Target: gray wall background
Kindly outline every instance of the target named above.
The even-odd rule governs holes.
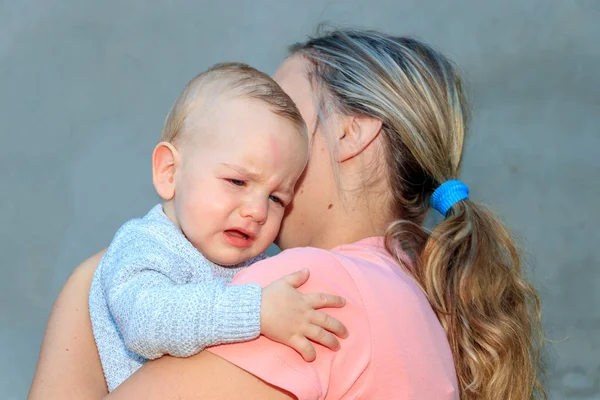
[[[271,0],[207,2],[178,0],[150,2],[138,0],[116,1],[2,0],[0,4],[0,262],[0,391],[4,399],[24,399],[31,381],[46,320],[57,293],[73,268],[83,259],[108,245],[116,229],[128,218],[141,215],[158,200],[151,185],[150,154],[171,103],[189,79],[215,62],[230,60],[246,62],[271,74],[286,54],[286,46],[313,32],[319,22],[380,29],[391,33],[416,35],[444,50],[464,69],[475,111],[463,175],[474,197],[494,207],[520,238],[535,283],[542,293],[546,336],[554,342],[548,345],[549,386],[552,399],[600,399],[600,273],[599,266],[600,128],[600,2],[596,0],[424,1],[291,1]]]

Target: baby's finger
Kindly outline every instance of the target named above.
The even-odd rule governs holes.
[[[311,307],[315,309],[331,307],[339,308],[344,306],[346,302],[343,297],[324,293],[312,293],[306,295],[308,298],[308,303]]]
[[[308,339],[301,335],[296,335],[291,338],[289,345],[297,351],[303,357],[305,361],[310,362],[315,360],[316,356],[316,352],[312,344]]]
[[[310,322],[315,325],[320,327],[332,333],[341,338],[348,338],[348,333],[347,328],[338,320],[330,315],[324,312],[314,311],[311,315]]]
[[[303,269],[287,275],[281,278],[282,279],[295,288],[298,288],[308,280],[310,273],[307,267]]]
[[[306,337],[314,342],[318,343],[334,351],[339,350],[340,346],[338,341],[333,334],[332,334],[320,327],[315,325],[311,325],[307,333]]]

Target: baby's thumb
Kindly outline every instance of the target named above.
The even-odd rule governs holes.
[[[295,288],[298,288],[308,280],[310,273],[308,268],[305,268],[301,270],[285,276],[283,279],[289,284]]]

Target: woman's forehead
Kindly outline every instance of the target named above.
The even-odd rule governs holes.
[[[304,76],[305,80],[306,79],[308,68],[308,63],[306,59],[300,55],[292,55],[284,60],[275,72],[273,77],[276,81],[285,79],[296,76],[300,77]]]
[[[313,93],[313,88],[308,78],[308,62],[302,57],[297,55],[288,58],[282,63],[273,76],[274,79],[290,97],[298,107],[302,116],[308,125],[314,120],[316,114]]]
[[[308,79],[308,64],[306,60],[299,56],[293,56],[286,59],[275,72],[273,79],[285,90],[291,86],[304,88],[303,89],[310,91],[310,83]]]

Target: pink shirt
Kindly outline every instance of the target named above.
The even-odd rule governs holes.
[[[345,324],[351,335],[341,342],[341,349],[335,352],[315,344],[318,359],[308,364],[292,349],[261,336],[253,341],[212,347],[210,351],[269,383],[293,393],[300,399],[403,399],[428,400],[458,399],[458,385],[452,356],[445,333],[421,289],[384,248],[383,238],[368,238],[352,244],[342,245],[330,251],[312,248],[297,248],[284,251],[277,256],[260,262],[238,274],[234,279],[235,284],[254,282],[265,286],[286,274],[308,267],[311,273],[309,281],[299,289],[303,292],[323,292],[341,295],[348,301],[342,309],[330,309],[326,311]]]

